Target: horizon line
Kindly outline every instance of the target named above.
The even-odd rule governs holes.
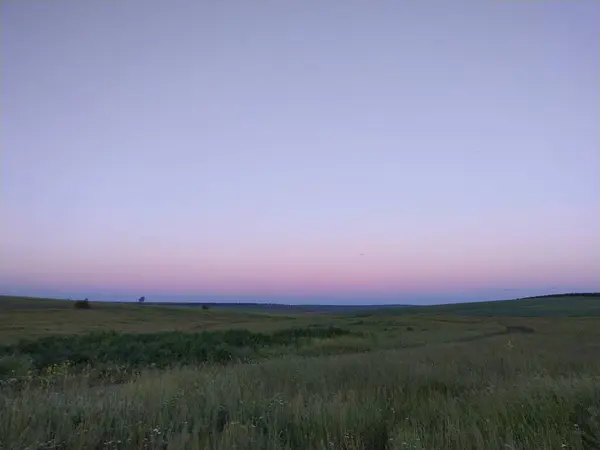
[[[376,307],[380,306],[389,307],[419,307],[436,306],[449,304],[472,303],[480,303],[523,300],[541,298],[563,297],[576,296],[600,296],[600,292],[596,291],[590,291],[588,292],[570,292],[543,294],[530,296],[491,300],[481,300],[441,303],[422,304],[404,303],[341,303],[334,304],[312,303],[299,304],[278,302],[257,302],[231,301],[227,302],[209,301],[147,301],[139,302],[139,299],[130,301],[116,300],[91,300],[96,303],[123,304],[174,306],[189,305],[196,305],[217,306],[221,305],[274,306],[305,307],[319,307],[323,306],[334,307]],[[0,299],[5,298],[17,298],[34,300],[75,301],[72,297],[46,297],[22,295],[10,295],[0,294]]]

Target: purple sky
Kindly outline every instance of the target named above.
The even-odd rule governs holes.
[[[548,292],[600,290],[600,4],[597,0],[557,1],[353,1],[5,0],[0,3],[1,177],[0,289],[2,293],[120,299],[146,295],[148,299],[240,298],[284,302],[429,302],[503,298]]]

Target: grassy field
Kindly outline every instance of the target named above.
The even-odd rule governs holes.
[[[91,310],[74,310],[72,302],[0,297],[0,449],[8,449],[394,449],[600,449],[600,325],[598,296],[570,296],[519,300],[508,302],[321,313],[223,308],[169,307],[150,305],[92,304]]]
[[[373,312],[381,314],[402,314],[427,313],[496,317],[500,316],[525,317],[600,317],[600,294],[594,293],[587,294],[573,294],[551,295],[511,300],[452,304],[421,307],[413,307],[389,309],[381,308]]]

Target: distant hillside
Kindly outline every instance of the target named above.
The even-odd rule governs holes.
[[[527,297],[523,297],[516,300],[535,299],[558,298],[571,297],[596,297],[596,298],[600,297],[600,293],[592,292],[590,293],[571,293],[551,294],[543,295]]]
[[[481,316],[536,317],[554,317],[565,316],[582,317],[587,316],[600,317],[600,293],[570,293],[568,294],[556,294],[510,300],[463,303],[427,306],[415,306],[399,308],[378,308],[363,312],[363,316],[368,313],[377,314],[435,314]]]
[[[178,308],[192,308],[205,306],[217,310],[235,310],[239,312],[276,314],[321,313],[354,314],[358,316],[380,315],[433,314],[480,316],[535,317],[585,316],[600,317],[600,293],[568,293],[566,294],[556,294],[508,300],[462,303],[426,306],[408,305],[290,305],[271,303],[190,303],[148,302],[142,305],[136,303],[102,302],[94,303],[101,309],[151,307]],[[72,302],[64,300],[0,296],[0,311],[11,309],[72,309]]]

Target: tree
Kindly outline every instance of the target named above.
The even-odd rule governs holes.
[[[145,299],[145,297],[143,296],[138,299],[138,303],[144,303]]]

